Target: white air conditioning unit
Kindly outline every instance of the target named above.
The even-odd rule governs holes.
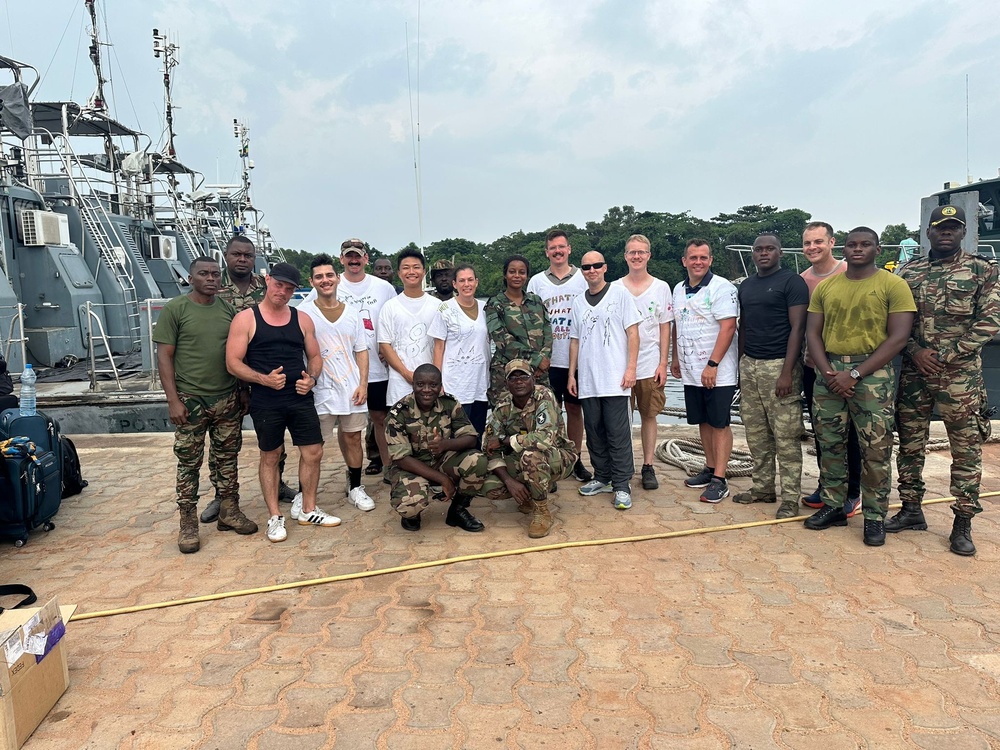
[[[70,241],[68,223],[68,218],[64,215],[49,211],[33,210],[23,210],[18,214],[23,242],[25,246],[35,247],[49,245],[68,245]]]
[[[153,259],[170,260],[177,260],[176,238],[163,235],[154,235],[150,237],[150,256]]]

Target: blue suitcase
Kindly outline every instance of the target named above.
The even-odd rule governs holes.
[[[61,502],[61,466],[53,453],[46,451],[30,456],[11,456],[0,459],[0,537],[13,538],[15,546],[20,547],[26,542],[30,531],[41,526],[47,531],[55,527],[51,520],[59,510]]]
[[[52,418],[40,412],[30,416],[21,416],[18,408],[3,410],[0,414],[0,441],[11,438],[24,436],[36,444],[36,453],[49,452],[53,453],[60,465],[62,459],[61,446],[59,440],[59,426]]]

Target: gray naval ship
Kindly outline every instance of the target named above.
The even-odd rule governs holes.
[[[65,433],[171,431],[164,396],[156,377],[151,332],[159,311],[168,299],[188,291],[187,268],[196,256],[211,255],[223,262],[223,247],[233,234],[247,234],[258,246],[258,271],[281,259],[280,252],[251,200],[249,128],[233,121],[244,173],[239,185],[206,185],[203,176],[176,159],[170,86],[178,48],[154,29],[153,53],[163,61],[166,127],[165,143],[156,149],[146,135],[112,118],[105,104],[100,49],[95,22],[90,53],[98,86],[87,103],[34,101],[32,95],[40,80],[35,67],[0,55],[0,349],[15,377],[29,361],[38,370],[38,407],[59,420]]]

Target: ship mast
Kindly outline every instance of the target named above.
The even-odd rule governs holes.
[[[89,49],[89,56],[94,68],[96,80],[96,87],[87,104],[87,109],[104,114],[108,112],[104,89],[104,84],[108,82],[103,76],[100,50],[101,44],[99,33],[99,26],[96,14],[95,0],[83,0],[90,18],[90,33],[91,41]]]
[[[235,208],[235,214],[233,218],[233,234],[246,234],[248,230],[246,215],[247,210],[254,211],[251,194],[251,171],[254,167],[254,163],[249,157],[250,138],[249,133],[249,126],[234,118],[233,123],[233,129],[234,135],[239,142],[239,153],[242,170],[240,198]]]
[[[162,56],[163,60],[164,105],[166,126],[166,144],[164,150],[164,155],[172,159],[176,158],[176,152],[174,144],[175,134],[173,123],[172,86],[171,70],[179,64],[178,54],[180,46],[169,41],[165,35],[161,35],[158,29],[153,28],[153,49],[154,57],[158,59]]]

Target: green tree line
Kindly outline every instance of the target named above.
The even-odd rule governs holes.
[[[730,279],[742,277],[751,270],[749,254],[725,251],[731,245],[749,246],[762,231],[776,234],[785,248],[800,248],[803,228],[811,219],[811,214],[800,209],[784,209],[763,205],[747,205],[730,214],[722,213],[709,220],[700,219],[687,212],[679,213],[640,211],[628,205],[610,208],[599,222],[591,221],[580,227],[573,224],[561,224],[528,233],[521,231],[501,237],[490,243],[480,243],[462,238],[442,239],[429,244],[423,251],[429,266],[439,259],[453,259],[456,264],[467,263],[475,267],[480,280],[479,296],[490,296],[501,289],[503,263],[509,255],[519,254],[528,258],[532,274],[549,266],[544,251],[545,234],[551,229],[558,228],[566,232],[573,249],[572,263],[577,264],[584,253],[593,250],[601,251],[608,263],[607,279],[620,278],[628,272],[623,255],[625,241],[633,234],[642,234],[650,239],[652,251],[649,272],[673,285],[685,278],[680,259],[688,240],[696,237],[708,240],[714,251],[713,270]],[[886,226],[881,235],[882,244],[893,245],[908,237],[916,239],[917,234],[902,223]],[[312,252],[282,248],[284,256],[308,277]],[[387,253],[369,245],[370,263],[381,257],[393,259],[396,253]],[[880,265],[894,259],[894,250],[880,255]],[[786,255],[784,263],[794,269],[795,260]],[[847,232],[837,232],[838,245],[843,243]],[[414,242],[406,246],[418,249]]]

